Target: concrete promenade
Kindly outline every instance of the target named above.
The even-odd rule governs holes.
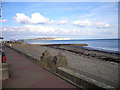
[[[67,82],[63,80],[49,72],[40,67],[33,63],[24,56],[5,46],[4,45],[3,49],[7,57],[7,61],[9,65],[9,69],[10,77],[8,80],[3,81],[2,86],[4,88],[77,88]]]

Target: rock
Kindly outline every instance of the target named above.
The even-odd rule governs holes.
[[[67,61],[66,56],[62,55],[60,51],[58,54],[59,55],[54,56],[52,62],[58,67],[66,67],[67,65]]]
[[[42,65],[48,68],[49,68],[53,67],[51,65],[52,63],[51,62],[53,57],[50,53],[50,51],[49,53],[46,49],[46,51],[42,53],[41,60]]]

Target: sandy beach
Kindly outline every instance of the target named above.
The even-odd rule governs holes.
[[[62,55],[66,56],[68,63],[68,67],[65,67],[72,70],[78,73],[83,74],[84,74],[89,77],[94,78],[98,80],[102,81],[111,85],[116,86],[118,83],[118,54],[112,53],[101,52],[93,50],[80,49],[72,47],[73,46],[44,46],[28,44],[12,44],[12,47],[24,53],[26,53],[35,58],[39,60],[42,54],[45,50],[47,50],[54,56],[58,54],[60,51],[62,54]]]

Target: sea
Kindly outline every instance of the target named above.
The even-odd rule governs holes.
[[[89,49],[99,50],[113,52],[120,52],[119,49],[118,42],[119,44],[120,39],[83,39],[85,40],[81,39],[83,40],[79,39],[73,39],[69,40],[40,40],[26,41],[26,43],[35,44],[88,44],[88,46],[82,46]]]

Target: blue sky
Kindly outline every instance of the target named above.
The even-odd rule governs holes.
[[[74,38],[85,39],[110,38],[117,38],[118,36],[118,3],[116,2],[55,2],[8,2],[4,2],[3,5],[3,19],[1,20],[3,29],[2,31],[5,39],[13,39],[32,38],[47,37],[47,38],[51,37],[55,37]]]

